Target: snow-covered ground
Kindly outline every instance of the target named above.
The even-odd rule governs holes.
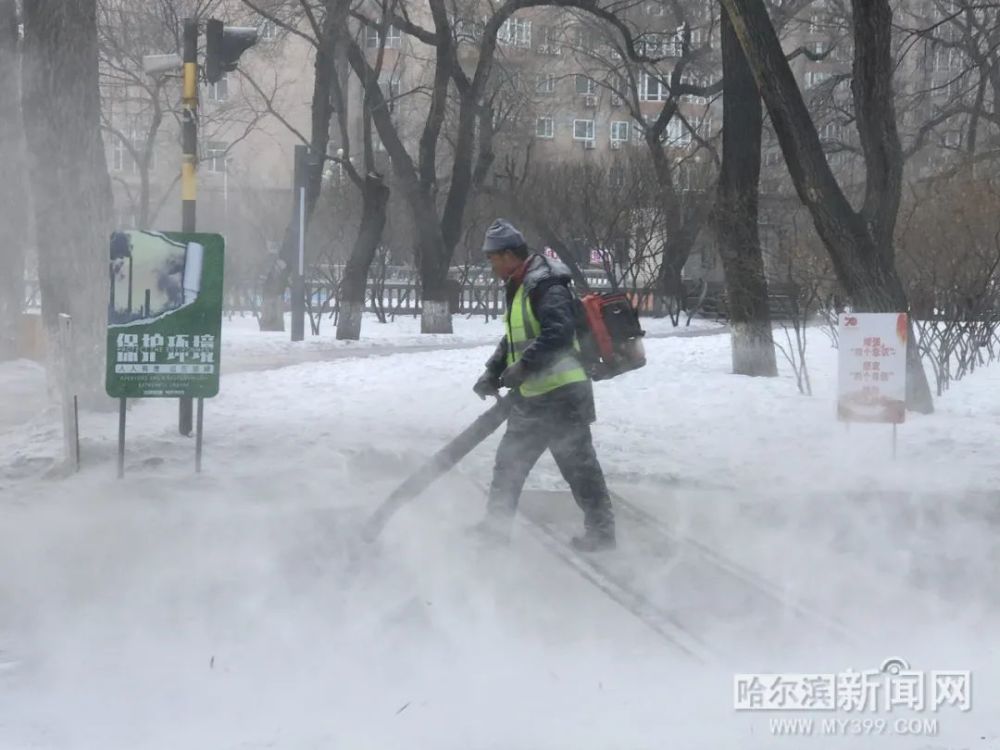
[[[477,550],[462,531],[479,516],[497,435],[391,523],[381,544],[370,550],[357,544],[358,520],[409,472],[485,408],[469,390],[500,331],[498,324],[456,318],[456,342],[474,348],[394,352],[393,347],[427,346],[412,318],[364,331],[380,344],[337,344],[330,335],[303,348],[360,350],[290,366],[225,374],[221,394],[206,406],[205,474],[193,475],[193,442],[175,436],[175,402],[141,401],[130,410],[127,479],[114,479],[117,420],[113,413],[82,415],[84,472],[69,479],[41,478],[61,448],[52,412],[0,431],[0,664],[0,748],[721,748],[795,746],[768,733],[767,717],[733,712],[733,673],[766,667],[802,673],[873,669],[886,657],[906,658],[915,669],[972,669],[974,710],[938,713],[943,736],[930,740],[883,736],[857,747],[993,747],[997,741],[1000,673],[996,524],[999,368],[982,370],[953,386],[931,417],[912,416],[899,430],[898,458],[893,462],[889,427],[840,426],[834,419],[835,353],[821,333],[811,337],[812,399],[798,395],[790,372],[770,381],[731,376],[728,336],[648,339],[649,366],[597,388],[596,445],[613,489],[675,528],[774,582],[788,595],[846,622],[864,637],[853,646],[784,653],[747,637],[742,658],[705,668],[688,662],[644,624],[549,555],[523,528],[509,551]],[[235,322],[226,325],[225,357],[281,362],[293,349],[284,335],[263,335]],[[29,363],[0,366],[5,402],[25,400],[42,374]],[[533,488],[561,487],[554,463],[546,456],[528,481]],[[739,638],[740,621],[707,626],[704,638]],[[844,746],[813,736],[808,747]],[[378,345],[385,356],[363,356]]]

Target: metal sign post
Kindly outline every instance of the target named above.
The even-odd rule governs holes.
[[[124,475],[125,441],[126,423],[127,399],[122,397],[119,401],[119,420],[118,443],[118,458],[117,475],[118,479],[122,479]]]
[[[294,185],[296,225],[297,262],[293,275],[293,281],[291,287],[291,341],[296,342],[304,341],[305,315],[305,245],[306,185],[308,178],[308,168],[309,148],[304,145],[296,145],[295,150]]]
[[[79,471],[79,432],[77,404],[77,397],[72,391],[70,365],[73,349],[73,337],[72,316],[61,312],[58,317],[58,338],[61,355],[58,369],[63,429],[64,452],[65,466],[74,466]]]

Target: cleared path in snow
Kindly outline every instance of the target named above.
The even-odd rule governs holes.
[[[441,343],[422,345],[398,345],[392,344],[353,348],[304,349],[297,351],[271,352],[264,356],[237,351],[223,353],[222,374],[265,371],[314,362],[329,362],[346,359],[357,359],[404,354],[412,354],[439,351],[469,350],[489,346],[488,342],[467,342],[453,344]],[[673,338],[695,338],[720,335],[728,332],[729,328],[721,326],[713,329],[679,329],[674,331],[647,333],[646,338],[652,339]]]

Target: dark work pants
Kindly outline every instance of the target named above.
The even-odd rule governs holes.
[[[507,429],[498,448],[487,508],[489,518],[498,523],[510,523],[513,519],[524,484],[531,469],[546,449],[550,450],[561,473],[570,486],[575,501],[583,511],[585,528],[595,532],[614,533],[614,516],[605,479],[594,449],[589,423],[578,419],[556,417],[550,413],[537,416],[526,415],[515,407],[508,421]]]

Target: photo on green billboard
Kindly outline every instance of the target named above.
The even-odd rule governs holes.
[[[110,294],[108,313],[106,391],[113,398],[211,398],[218,394],[219,382],[224,264],[224,238],[217,234],[138,231],[124,231],[112,233],[109,260]]]

